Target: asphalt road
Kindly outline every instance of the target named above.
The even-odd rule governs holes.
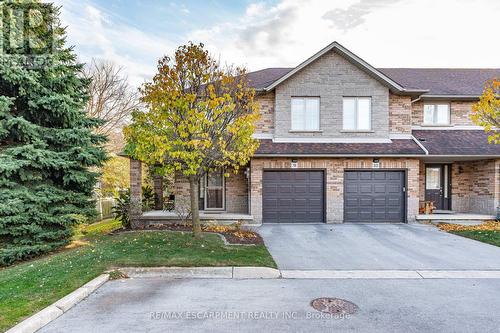
[[[378,280],[358,279],[352,280],[340,279],[282,279],[260,280],[210,279],[126,279],[108,282],[89,297],[43,328],[40,332],[73,332],[252,332],[371,332],[500,332],[500,279],[386,279]],[[310,306],[311,300],[320,297],[338,297],[355,303],[359,308],[355,314],[348,316],[323,315]]]

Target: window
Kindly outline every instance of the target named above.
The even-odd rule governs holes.
[[[343,102],[343,129],[350,131],[367,131],[371,130],[371,97],[344,97]]]
[[[437,190],[441,188],[441,168],[439,167],[427,167],[426,170],[426,189],[429,190]]]
[[[424,124],[431,125],[446,125],[450,124],[450,115],[449,104],[424,104]]]
[[[200,194],[199,192],[200,203],[199,207],[203,210],[224,210],[224,176],[222,171],[215,171],[207,173],[204,178],[200,180],[200,188],[199,186]]]
[[[319,98],[315,97],[293,97],[291,100],[291,130],[300,131],[319,131]]]

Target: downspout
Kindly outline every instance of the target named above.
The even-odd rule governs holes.
[[[429,152],[428,151],[422,143],[417,139],[413,136],[413,135],[412,133],[411,137],[414,142],[425,152],[425,155],[429,155]]]

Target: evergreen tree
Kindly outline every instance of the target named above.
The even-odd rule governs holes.
[[[105,137],[96,134],[92,131],[101,124],[100,120],[87,117],[84,110],[89,82],[81,76],[83,65],[78,63],[72,48],[65,47],[65,32],[58,19],[59,9],[51,5],[45,5],[39,10],[25,11],[34,21],[43,22],[30,30],[31,41],[26,41],[26,24],[10,24],[17,19],[8,8],[0,8],[3,12],[1,31],[3,36],[3,52],[0,56],[0,265],[5,265],[49,251],[68,243],[72,234],[72,227],[84,216],[93,216],[95,206],[91,198],[98,174],[90,170],[100,167],[107,156],[102,146],[106,141]],[[10,1],[11,6],[36,6],[40,3],[21,1]],[[16,45],[5,39],[24,35],[24,41]]]

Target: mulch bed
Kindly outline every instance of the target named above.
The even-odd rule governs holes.
[[[251,233],[254,237],[239,237],[234,234],[234,232],[221,232],[217,231],[203,230],[203,232],[217,233],[223,236],[229,244],[240,245],[263,245],[264,242],[261,236],[257,233],[253,231],[245,231]],[[150,225],[143,230],[166,230],[177,231],[192,232],[192,227],[179,224],[166,224],[162,225]]]

